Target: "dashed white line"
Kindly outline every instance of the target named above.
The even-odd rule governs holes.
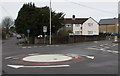
[[[29,48],[33,48],[30,46],[26,47]]]
[[[34,46],[35,48],[39,46]]]
[[[28,48],[26,47],[21,47],[24,48]]]

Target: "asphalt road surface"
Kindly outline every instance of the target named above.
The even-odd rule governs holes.
[[[13,37],[7,40],[4,40],[2,46],[2,55],[3,65],[2,69],[3,69],[5,73],[10,74],[118,74],[118,44],[112,43],[112,40],[93,41],[89,42],[76,43],[72,44],[56,45],[39,45],[23,46],[15,44],[19,41],[15,38]],[[69,64],[69,67],[45,67],[47,68],[41,67],[26,67],[16,68],[10,67],[7,65],[18,65],[22,64],[21,62],[15,63],[17,62],[7,59],[10,57],[16,57],[16,58],[23,55],[27,55],[30,54],[69,54],[78,55],[84,58],[85,59],[78,62],[69,62],[64,64]],[[86,56],[90,56],[94,57],[93,59]],[[35,64],[31,65],[34,66],[34,65]]]

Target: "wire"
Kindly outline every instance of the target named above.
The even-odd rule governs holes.
[[[91,7],[78,3],[67,0],[64,0],[73,4],[74,4],[84,7],[98,11],[110,14],[115,14],[115,13],[108,11],[104,10]]]
[[[13,17],[2,5],[1,8],[6,12],[4,13],[8,14]]]

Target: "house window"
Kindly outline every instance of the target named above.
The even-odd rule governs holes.
[[[80,31],[75,31],[75,34],[78,35],[80,34]]]
[[[82,27],[81,28],[82,30]]]
[[[88,31],[88,34],[93,34],[93,31]]]
[[[80,24],[75,24],[75,27],[80,27]]]
[[[88,26],[91,26],[89,27],[93,26],[93,23],[88,23]]]

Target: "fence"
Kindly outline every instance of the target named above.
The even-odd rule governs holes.
[[[106,39],[106,36],[103,34],[99,34],[101,35],[91,36],[84,36],[80,35],[82,36],[76,35],[72,36],[74,35],[70,36],[64,36],[66,37],[56,36],[52,37],[52,44],[62,44],[75,43],[83,42],[90,41],[102,40]],[[39,38],[41,39],[36,39],[35,43],[36,41],[36,44],[44,44],[44,39],[45,38]],[[46,43],[45,44],[49,44],[49,37],[46,38]]]

